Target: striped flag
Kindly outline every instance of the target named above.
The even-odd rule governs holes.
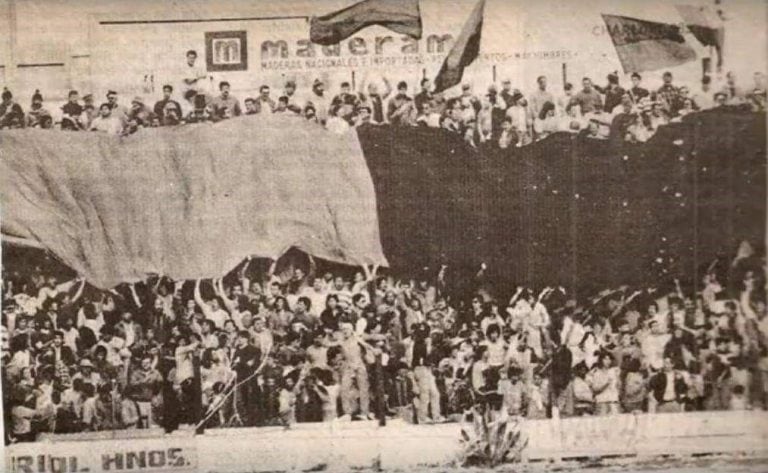
[[[419,40],[422,35],[422,26],[418,0],[365,0],[347,8],[318,17],[313,17],[310,22],[310,40],[314,43],[324,45],[333,45],[349,37],[361,29],[374,25],[379,25],[387,28],[395,32],[407,35]]]
[[[464,69],[468,66],[476,59],[479,54],[484,12],[485,0],[480,0],[473,10],[451,50],[448,54],[435,80],[435,93],[443,91],[460,83],[463,76]]]
[[[718,68],[722,67],[723,57],[724,29],[722,22],[710,8],[690,5],[676,5],[677,10],[691,33],[702,45],[714,47],[717,54],[717,64]]]
[[[654,70],[681,65],[696,59],[696,53],[686,42],[679,27],[671,24],[641,20],[633,18],[603,14],[603,18],[615,47],[625,73]]]

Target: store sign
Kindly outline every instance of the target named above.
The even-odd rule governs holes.
[[[197,471],[197,461],[194,449],[181,447],[133,449],[129,448],[118,448],[118,442],[84,442],[63,442],[70,446],[65,454],[61,448],[62,444],[50,445],[61,452],[44,453],[10,454],[7,461],[10,473],[55,473],[142,472],[147,473],[188,472]],[[46,446],[37,444],[36,452],[46,450]],[[121,445],[130,445],[132,440],[124,440]]]
[[[399,36],[388,35],[371,37],[356,36],[332,46],[323,46],[315,44],[307,39],[292,40],[277,38],[273,38],[262,41],[260,47],[261,69],[274,70],[290,70],[340,68],[409,66],[442,61],[455,40],[451,34],[429,34],[420,41],[405,35]]]

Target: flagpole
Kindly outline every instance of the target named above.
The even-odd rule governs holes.
[[[567,65],[566,63],[562,63],[562,79],[563,87],[565,87],[565,85],[567,82]]]

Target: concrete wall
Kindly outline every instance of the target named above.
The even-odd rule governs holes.
[[[402,38],[376,26],[358,35],[373,49],[377,37],[393,36],[383,55],[399,58],[396,66],[340,63],[319,67],[261,67],[261,44],[268,39],[285,39],[293,50],[296,41],[308,36],[307,20],[275,18],[321,14],[352,4],[354,0],[297,0],[245,2],[234,0],[131,0],[3,0],[0,9],[0,82],[13,88],[24,104],[38,87],[49,100],[62,99],[70,87],[97,94],[99,100],[108,87],[115,87],[127,95],[159,96],[161,84],[178,80],[173,71],[182,66],[186,49],[204,50],[204,34],[211,31],[247,30],[248,34],[249,71],[212,74],[214,83],[228,79],[240,95],[250,94],[257,85],[265,82],[277,89],[287,77],[307,84],[315,77],[325,77],[333,90],[354,71],[358,82],[367,74],[375,81],[383,73],[416,84],[424,72],[433,78],[445,53],[425,54],[426,40],[421,43],[420,54],[401,54],[397,47]],[[566,62],[569,80],[576,81],[587,73],[602,83],[606,73],[621,69],[610,39],[605,33],[600,13],[610,13],[675,23],[681,21],[672,4],[660,0],[651,2],[592,0],[582,2],[503,0],[487,0],[481,59],[467,70],[467,80],[482,90],[492,81],[495,64],[497,80],[508,77],[520,88],[532,90],[537,75],[546,74],[555,90],[561,89],[562,64]],[[726,68],[736,70],[747,83],[753,70],[766,70],[766,3],[747,0],[730,0],[724,5],[730,16],[726,36]],[[457,34],[476,0],[420,0],[425,34]],[[698,61],[674,69],[681,79],[695,81],[702,69]],[[133,22],[148,21],[164,23],[103,24],[107,21]],[[710,54],[689,37],[700,56]],[[654,74],[648,74],[650,87],[659,83]],[[690,0],[686,3],[712,4],[710,0]],[[144,76],[154,77],[153,83],[145,83]],[[224,20],[251,18],[243,21]]]
[[[414,425],[394,420],[381,429],[375,422],[300,424],[288,430],[276,427],[210,430],[198,437],[184,431],[150,438],[140,431],[135,439],[126,439],[127,432],[101,433],[72,436],[61,436],[31,444],[14,445],[6,449],[6,470],[10,473],[72,473],[84,471],[203,472],[224,472],[307,470],[320,466],[342,469],[381,467],[407,469],[419,466],[442,466],[454,463],[461,457],[460,424]],[[528,421],[523,425],[529,442],[524,454],[526,460],[556,459],[608,455],[632,455],[644,457],[666,454],[730,453],[765,454],[768,449],[768,413],[760,411],[649,414]]]

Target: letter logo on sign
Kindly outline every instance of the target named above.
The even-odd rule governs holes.
[[[261,50],[262,59],[267,58],[287,58],[289,54],[288,46],[286,41],[282,40],[274,41],[268,40],[263,42],[262,41]]]

